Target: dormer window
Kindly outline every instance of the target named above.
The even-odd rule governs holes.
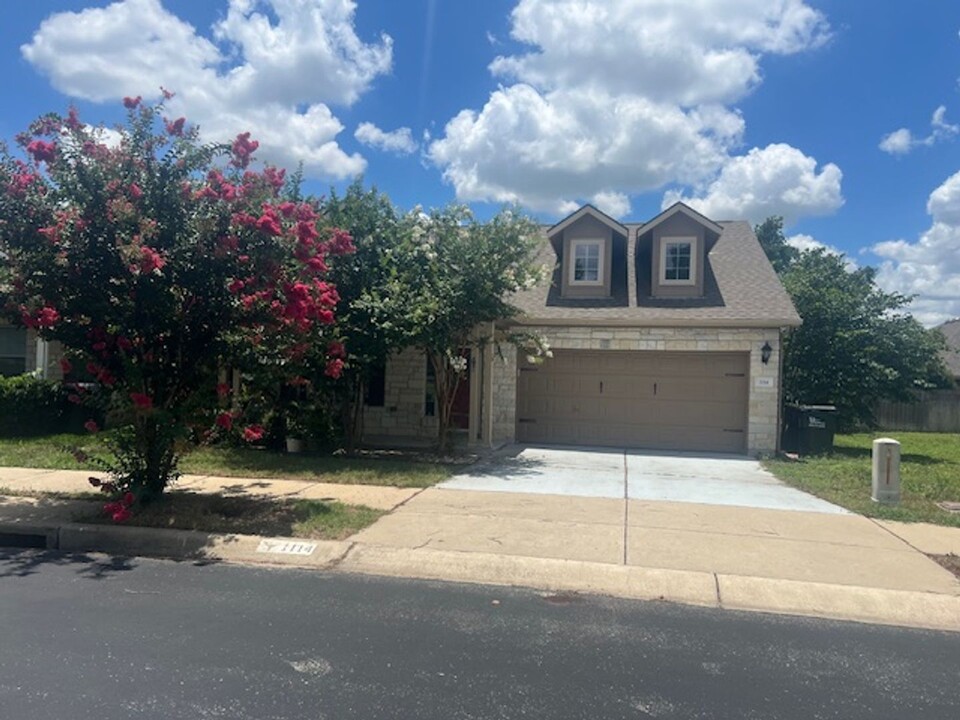
[[[661,237],[660,242],[660,283],[664,285],[696,285],[697,237]]]
[[[571,259],[569,281],[571,285],[588,286],[596,286],[603,285],[602,271],[604,259],[603,255],[604,241],[600,239],[575,239],[570,242]]]

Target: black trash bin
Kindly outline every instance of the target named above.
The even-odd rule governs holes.
[[[829,452],[833,447],[836,424],[836,407],[829,405],[810,405],[796,404],[785,406],[782,442],[783,450],[801,455],[815,455]]]

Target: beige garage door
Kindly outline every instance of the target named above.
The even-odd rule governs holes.
[[[518,392],[518,440],[522,442],[576,444],[701,451],[746,452],[748,381],[748,355],[744,353],[685,353],[564,350],[539,366],[521,365]]]

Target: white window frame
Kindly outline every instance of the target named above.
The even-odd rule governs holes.
[[[601,238],[578,238],[570,240],[569,250],[570,254],[568,281],[571,286],[587,286],[598,287],[604,285],[605,259],[605,241]],[[598,250],[598,257],[597,280],[578,280],[575,278],[576,270],[576,257],[577,247],[597,246]]]
[[[698,261],[699,251],[699,237],[674,237],[662,236],[659,241],[659,284],[667,286],[692,286],[697,284]],[[666,279],[666,249],[669,244],[690,244],[690,279]]]

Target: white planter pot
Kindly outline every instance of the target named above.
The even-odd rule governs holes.
[[[288,453],[302,453],[304,450],[305,440],[298,438],[286,438],[286,449]]]

